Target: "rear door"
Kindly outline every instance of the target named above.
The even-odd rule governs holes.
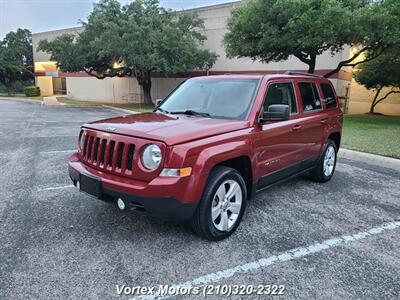
[[[298,123],[299,127],[299,133],[305,146],[302,153],[304,167],[312,166],[318,158],[323,144],[324,144],[324,129],[327,122],[327,114],[324,108],[322,98],[317,87],[316,80],[296,80],[296,89],[300,103],[300,118]]]
[[[258,186],[260,188],[298,171],[299,162],[302,160],[305,146],[303,138],[298,134],[299,108],[293,81],[289,79],[282,79],[268,82],[267,90],[263,105],[264,109],[267,109],[269,105],[276,104],[284,104],[289,105],[290,111],[290,115],[289,120],[283,121],[268,121],[260,125],[260,130],[259,135],[254,144],[257,162],[259,176],[261,179]]]
[[[341,112],[338,108],[338,100],[333,87],[331,83],[329,82],[322,82],[320,83],[321,95],[322,95],[324,100],[323,101],[325,105],[325,109],[327,117],[327,124],[325,129],[328,133],[332,128],[339,126],[337,125],[341,123],[342,116]]]

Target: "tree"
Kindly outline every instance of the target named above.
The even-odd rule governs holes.
[[[9,32],[1,42],[0,40],[0,81],[6,88],[9,96],[11,94],[13,85],[19,81],[26,81],[33,78],[33,70],[34,72],[33,63],[32,40],[30,31],[26,29],[19,29],[15,32]]]
[[[94,8],[84,26],[84,31],[78,35],[63,35],[51,41],[44,40],[39,43],[39,50],[45,51],[51,54],[51,60],[57,61],[58,67],[63,71],[71,72],[84,71],[88,74],[97,78],[132,76],[136,78],[143,89],[145,103],[151,104],[151,72],[176,73],[197,69],[209,69],[215,63],[217,56],[207,50],[199,48],[206,38],[200,32],[204,27],[203,21],[194,13],[177,13],[161,8],[158,0],[135,0],[128,4],[123,6],[116,0],[101,0]]]
[[[399,46],[383,54],[377,58],[360,65],[353,76],[358,83],[363,85],[367,89],[376,91],[372,101],[369,113],[373,114],[376,106],[378,104],[385,100],[390,94],[400,93],[400,46]],[[385,87],[390,87],[391,89],[387,91],[384,95],[380,94]]]
[[[250,0],[246,4],[235,9],[228,21],[228,32],[224,38],[226,50],[228,57],[248,57],[266,62],[287,60],[291,54],[307,65],[309,74],[315,72],[317,57],[327,50],[333,55],[343,50],[345,45],[363,45],[348,59],[340,62],[335,69],[324,75],[328,77],[338,72],[344,66],[356,66],[364,61],[359,59],[367,52],[369,53],[368,60],[376,58],[386,48],[391,46],[394,40],[399,39],[400,6],[398,0],[375,1],[365,0]]]

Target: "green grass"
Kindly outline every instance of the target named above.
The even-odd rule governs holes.
[[[97,101],[87,100],[77,100],[71,99],[67,97],[57,97],[57,99],[59,102],[71,105],[80,105],[97,106],[101,106],[105,104],[109,105],[109,103],[95,102]]]
[[[346,115],[344,118],[344,123],[342,139],[342,146],[345,148],[396,158],[400,158],[400,116],[367,115]]]
[[[126,109],[137,112],[149,112],[154,110],[154,106],[152,106],[141,104],[122,104],[110,103],[100,102],[93,100],[76,100],[65,97],[57,97],[58,101],[66,104],[73,105],[79,105],[98,106],[107,105]]]

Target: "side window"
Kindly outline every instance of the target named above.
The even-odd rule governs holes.
[[[325,83],[320,85],[325,99],[326,107],[329,108],[335,108],[337,105],[335,95],[330,85]]]
[[[298,83],[299,87],[303,105],[303,111],[306,112],[321,109],[321,103],[315,83],[312,83],[309,82],[305,83]]]
[[[269,86],[264,104],[264,110],[267,111],[270,105],[276,104],[280,104],[289,105],[289,110],[291,114],[297,113],[297,108],[295,96],[293,87],[292,83],[274,83]]]

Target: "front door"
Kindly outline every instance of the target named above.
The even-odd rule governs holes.
[[[258,172],[259,180],[257,188],[261,188],[299,171],[299,167],[302,160],[305,146],[304,139],[298,125],[299,119],[299,109],[293,82],[289,80],[282,80],[269,82],[263,105],[266,111],[271,104],[282,104],[289,105],[290,113],[289,120],[281,121],[268,121],[261,125],[258,138],[255,142],[255,151],[257,159]]]

